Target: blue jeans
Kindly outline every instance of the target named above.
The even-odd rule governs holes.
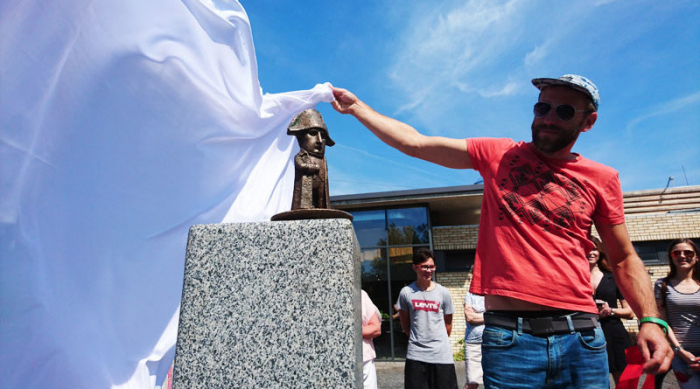
[[[609,388],[608,364],[604,334],[600,327],[584,331],[554,335],[547,337],[538,337],[516,330],[510,330],[494,326],[486,325],[483,335],[482,352],[482,364],[485,388],[592,388]]]

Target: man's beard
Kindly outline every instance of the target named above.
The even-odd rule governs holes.
[[[532,132],[533,145],[540,151],[544,153],[554,153],[564,148],[576,140],[580,133],[580,125],[567,129],[563,128],[559,126],[542,124],[537,126],[533,125],[531,126]],[[547,138],[543,139],[538,136],[540,131],[545,129],[556,131],[556,135],[552,134]]]

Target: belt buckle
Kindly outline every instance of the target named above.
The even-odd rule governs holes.
[[[531,330],[533,336],[543,336],[541,335],[549,336],[555,333],[552,323],[553,323],[552,317],[546,317],[542,318],[533,318],[529,319]]]

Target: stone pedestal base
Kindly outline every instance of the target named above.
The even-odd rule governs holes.
[[[188,241],[186,265],[173,382],[174,389],[212,388],[362,388],[360,273],[359,247],[350,221],[338,219],[283,221],[260,223],[201,225],[191,227]]]

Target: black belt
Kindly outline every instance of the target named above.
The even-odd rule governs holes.
[[[563,315],[538,317],[522,317],[522,331],[535,336],[548,336],[558,334],[572,333],[567,317],[571,317],[571,324],[573,327],[573,331],[581,331],[593,329],[599,327],[598,319],[598,315],[589,313],[578,312],[567,315]],[[486,325],[495,326],[511,330],[517,330],[519,317],[513,315],[490,311],[484,312],[484,321]]]

